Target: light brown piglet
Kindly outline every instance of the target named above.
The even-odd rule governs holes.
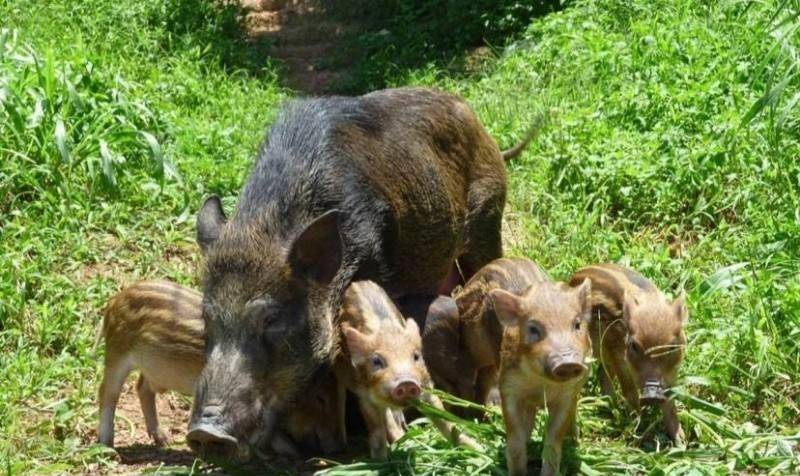
[[[99,442],[108,446],[114,446],[114,417],[117,404],[124,382],[133,370],[137,369],[141,372],[136,386],[148,433],[156,445],[164,445],[169,439],[159,426],[154,395],[171,389],[190,396],[193,392],[195,382],[204,364],[204,327],[201,315],[202,296],[197,292],[168,281],[142,281],[134,284],[115,295],[105,308],[102,332],[106,345],[104,374],[99,394],[100,408]]]
[[[502,258],[493,261],[479,270],[462,288],[455,290],[452,297],[440,296],[428,308],[423,336],[423,351],[436,387],[440,388],[461,398],[481,404],[489,403],[489,394],[497,386],[503,331],[503,325],[496,317],[488,293],[494,289],[501,289],[517,295],[524,293],[534,283],[549,281],[547,274],[531,261],[523,258]]]
[[[370,281],[360,281],[350,285],[345,294],[339,319],[342,335],[341,347],[333,367],[341,390],[339,402],[343,402],[344,389],[350,390],[356,395],[369,432],[370,453],[373,458],[384,459],[388,458],[388,444],[403,435],[403,430],[398,424],[394,412],[408,407],[413,400],[420,399],[442,409],[442,402],[429,391],[432,383],[423,359],[419,329],[414,320],[404,318],[390,298],[380,286]],[[447,438],[457,443],[481,450],[481,446],[467,436],[461,434],[448,422],[433,418],[432,422]],[[344,408],[340,408],[340,426],[345,440]]]
[[[118,400],[125,380],[132,371],[138,369],[140,373],[136,386],[148,433],[157,446],[165,444],[169,439],[159,426],[155,402],[155,394],[173,390],[191,396],[205,361],[204,349],[205,327],[201,316],[202,296],[193,290],[168,281],[139,281],[115,295],[105,308],[101,335],[106,343],[104,375],[99,394],[100,416],[98,439],[100,443],[110,446],[114,444],[114,416]],[[314,450],[319,448],[325,453],[338,449],[338,429],[335,416],[338,406],[335,379],[330,374],[322,376],[305,397],[286,413],[269,443],[273,450],[294,456],[299,453],[297,446]]]
[[[461,290],[454,293],[455,307],[441,297],[429,308],[430,330],[426,322],[426,342],[438,343],[440,348],[457,349],[459,356],[435,360],[434,380],[461,392],[461,397],[485,404],[493,387],[499,385],[503,414],[507,435],[507,462],[509,474],[514,476],[527,474],[527,446],[538,409],[547,408],[549,415],[544,443],[542,475],[559,474],[563,438],[573,428],[578,397],[587,377],[587,360],[591,355],[591,341],[588,334],[590,281],[574,290],[564,283],[555,283],[532,261],[521,258],[501,258],[490,263],[476,273]],[[471,365],[462,372],[447,365],[456,361],[467,362]]]
[[[584,280],[591,279],[593,290],[591,296],[594,319],[590,329],[596,356],[600,363],[600,382],[603,392],[608,395],[614,395],[614,380],[618,380],[624,397],[631,407],[638,411],[641,405],[659,406],[662,410],[667,434],[676,443],[683,444],[684,438],[674,401],[666,396],[666,391],[676,385],[679,367],[684,355],[686,339],[683,329],[688,316],[688,312],[684,295],[671,302],[648,280],[633,270],[610,263],[585,267],[574,274],[570,282],[574,287],[580,285]]]

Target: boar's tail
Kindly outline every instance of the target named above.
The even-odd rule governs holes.
[[[512,147],[506,150],[501,151],[504,161],[509,161],[517,157],[536,136],[538,136],[541,131],[547,123],[549,117],[545,112],[536,116],[533,123],[522,140]]]

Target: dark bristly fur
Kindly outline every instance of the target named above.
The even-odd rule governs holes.
[[[104,375],[99,394],[101,420],[99,425],[98,438],[101,443],[113,447],[114,431],[114,413],[122,386],[130,372],[137,369],[141,374],[136,386],[148,433],[157,445],[164,445],[168,440],[167,436],[159,427],[155,403],[155,394],[174,390],[191,396],[204,364],[205,331],[202,316],[202,296],[195,291],[172,282],[162,280],[137,282],[116,294],[106,306],[101,334],[106,344]],[[281,422],[272,447],[279,451],[287,451],[293,456],[297,450],[331,452],[337,449],[338,430],[334,416],[337,408],[336,384],[328,371],[327,376],[323,375],[297,406],[289,410],[285,419]]]
[[[273,126],[240,197],[236,211],[229,223],[215,197],[206,202],[198,217],[198,240],[206,255],[204,314],[209,330],[209,360],[198,387],[191,426],[199,428],[203,408],[211,404],[217,414],[203,424],[240,440],[269,429],[260,415],[271,421],[273,413],[302,393],[319,367],[329,365],[335,343],[334,318],[346,286],[354,280],[373,279],[395,297],[437,294],[455,271],[456,259],[467,278],[485,264],[501,255],[500,225],[507,187],[502,155],[469,106],[457,97],[426,88],[389,89],[354,98],[335,97],[298,101],[288,106]],[[190,431],[189,440],[199,445],[209,434],[198,429],[197,438]]]

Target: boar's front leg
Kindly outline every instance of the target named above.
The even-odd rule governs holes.
[[[468,281],[477,271],[490,262],[503,256],[501,236],[502,216],[505,203],[506,189],[505,180],[503,176],[488,175],[471,183],[468,195],[468,203],[465,250],[458,260],[464,281]]]
[[[507,444],[506,453],[508,472],[510,476],[525,476],[527,472],[527,443],[530,437],[537,411],[536,405],[528,399],[521,398],[516,394],[505,392],[501,391],[501,402],[507,437]]]
[[[675,445],[681,446],[685,445],[685,436],[679,420],[674,400],[671,398],[661,404],[661,408],[664,419],[666,432]]]
[[[386,409],[377,407],[366,400],[365,397],[360,400],[360,408],[368,430],[368,439],[370,450],[370,454],[373,459],[384,460],[388,460],[388,451],[387,414]]]
[[[554,399],[548,402],[548,409],[549,413],[546,434],[544,439],[542,461],[543,459],[541,474],[543,476],[551,476],[558,475],[562,456],[563,440],[575,424],[575,417],[577,406],[577,396],[569,398]]]
[[[346,412],[347,390],[345,384],[337,380],[337,417],[338,423],[337,423],[339,435],[338,434],[339,442],[342,446],[346,446],[347,442]]]

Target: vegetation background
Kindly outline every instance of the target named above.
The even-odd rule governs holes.
[[[671,294],[685,287],[691,308],[688,351],[677,396],[689,444],[673,449],[659,433],[657,416],[632,417],[619,403],[601,397],[593,380],[580,406],[581,443],[567,452],[566,471],[587,474],[796,474],[800,468],[800,4],[795,0],[593,0],[557,1],[423,0],[329,1],[330,14],[358,18],[361,26],[346,37],[339,54],[326,59],[332,64],[348,61],[348,74],[334,89],[354,94],[385,86],[427,85],[466,96],[499,144],[512,145],[537,113],[550,110],[555,117],[545,132],[509,169],[511,187],[504,231],[509,254],[531,257],[561,280],[582,264],[611,260],[635,267]],[[284,86],[284,67],[264,54],[264,45],[246,35],[236,3],[207,0],[61,0],[0,0],[0,472],[11,474],[130,472],[111,452],[93,445],[101,351],[92,349],[103,304],[120,286],[142,278],[166,277],[196,287],[199,254],[193,240],[195,214],[204,195],[217,192],[231,208],[265,130],[279,105],[298,93]],[[394,448],[389,464],[357,462],[333,467],[331,473],[505,474],[503,428],[496,411],[487,422],[468,426],[490,448],[484,455],[450,447],[427,425],[417,425]],[[148,470],[162,475],[219,471],[213,463],[161,464]],[[538,458],[542,433],[535,429],[530,451]]]

